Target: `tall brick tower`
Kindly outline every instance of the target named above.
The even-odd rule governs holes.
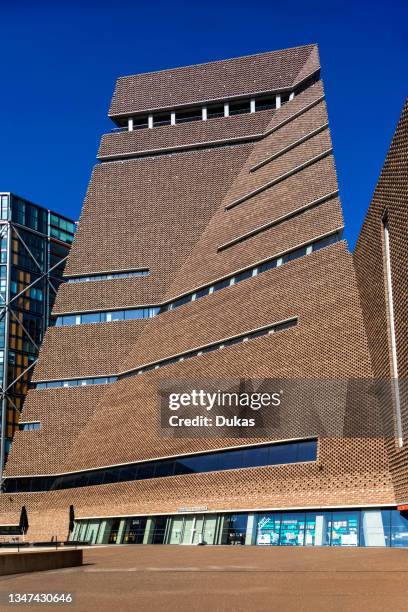
[[[398,511],[389,464],[389,443],[381,436],[333,436],[280,430],[260,437],[163,437],[158,428],[158,394],[161,383],[171,380],[240,379],[372,380],[373,368],[353,259],[342,237],[343,222],[317,47],[309,46],[120,78],[117,82],[109,114],[117,128],[103,136],[71,252],[53,312],[57,324],[47,332],[25,406],[24,419],[40,423],[38,430],[17,432],[3,485],[8,494],[0,499],[3,525],[17,524],[21,505],[27,505],[31,538],[66,537],[69,505],[74,505],[76,521],[72,539],[108,543],[234,543],[284,545],[407,545],[406,524]],[[296,414],[300,422],[308,407],[299,406]],[[337,410],[350,411],[347,396]],[[327,395],[326,406],[329,412],[332,400]]]

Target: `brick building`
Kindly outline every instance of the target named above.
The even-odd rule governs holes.
[[[109,114],[118,128],[102,138],[75,239],[53,310],[57,325],[47,331],[24,410],[24,420],[39,423],[39,429],[17,432],[3,487],[8,494],[0,497],[2,525],[16,525],[22,504],[28,508],[31,540],[67,536],[69,506],[74,505],[76,522],[71,538],[107,543],[232,543],[294,545],[408,545],[408,524],[402,509],[408,500],[403,376],[406,369],[406,280],[404,274],[406,243],[407,122],[403,114],[354,256],[342,239],[343,222],[317,46],[310,46],[121,78],[117,82]],[[300,380],[315,384],[318,419],[313,420],[302,401],[287,407],[289,416],[260,436],[228,437],[225,429],[216,437],[163,435],[158,426],[158,396],[163,383],[184,380],[202,380]],[[371,401],[358,385],[398,378],[402,382]],[[344,381],[345,394],[319,394],[327,381]]]

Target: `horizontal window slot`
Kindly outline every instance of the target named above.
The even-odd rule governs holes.
[[[102,311],[87,313],[81,313],[62,315],[58,316],[55,324],[57,327],[62,326],[71,326],[83,324],[112,322],[117,321],[152,318],[157,315],[159,311],[159,307],[143,307],[145,308],[140,308],[115,311]]]
[[[117,376],[111,376],[107,377],[103,377],[85,378],[65,380],[52,381],[48,381],[35,383],[35,389],[43,389],[67,387],[85,386],[99,384],[107,384],[115,382],[117,380]]]
[[[18,427],[19,431],[29,431],[38,430],[42,427],[41,426],[40,422],[19,422]]]
[[[217,280],[214,284],[200,288],[188,294],[182,296],[169,303],[156,307],[129,309],[128,310],[77,314],[69,313],[57,316],[56,326],[77,325],[85,322],[92,323],[109,322],[119,320],[126,320],[151,317],[161,313],[173,310],[183,305],[201,298],[220,290],[236,284],[246,279],[270,269],[287,262],[286,256],[295,252],[299,254],[303,252],[300,247],[307,246],[306,255],[336,242],[340,239],[341,227],[325,235],[318,237],[311,241],[274,256],[273,258],[256,263],[253,267],[239,271],[225,278]],[[323,198],[335,197],[337,191]],[[307,206],[317,205],[320,201],[309,203]],[[297,214],[300,209],[292,212]],[[145,311],[149,311],[148,316]]]
[[[328,128],[328,123],[323,124],[325,125],[320,126],[282,149],[274,154],[269,156],[257,164],[250,168],[250,172],[254,172],[264,166],[290,151]]]
[[[239,335],[223,339],[213,343],[192,349],[183,353],[177,354],[161,360],[143,365],[123,373],[119,375],[119,378],[143,374],[148,371],[166,366],[178,361],[200,356],[206,353],[219,350],[223,348],[251,340],[263,336],[297,326],[298,320],[296,316],[292,318],[239,334]]]
[[[256,189],[225,206],[225,210],[227,211],[246,201],[292,176],[314,164],[328,156],[332,153],[333,150],[331,146],[330,148],[287,172],[275,178]]]
[[[126,278],[148,276],[150,271],[147,269],[140,269],[142,270],[123,271],[111,272],[99,274],[79,275],[68,278],[67,282],[69,283],[88,282],[108,280],[119,278]]]
[[[217,472],[230,470],[317,461],[318,442],[316,438],[303,440],[242,447],[191,455],[183,455],[169,459],[147,461],[101,469],[80,472],[56,476],[9,478],[4,479],[4,490],[8,493],[30,492],[56,490],[115,483],[192,474],[197,473]]]
[[[247,233],[219,246],[217,250],[220,252],[226,249],[261,233],[304,212],[329,200],[338,196],[338,190],[337,190],[324,196],[294,210],[274,220],[256,228]]]

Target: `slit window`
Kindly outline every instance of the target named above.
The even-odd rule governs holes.
[[[165,126],[170,125],[171,123],[171,114],[169,113],[162,113],[164,114],[155,115],[153,119],[154,123],[154,127]]]
[[[215,105],[209,105],[207,108],[207,118],[209,119],[213,118],[222,117],[224,116],[224,104],[217,104]]]
[[[238,101],[230,102],[229,105],[229,113],[230,115],[234,115],[246,113],[250,113],[250,100],[240,100]]]
[[[182,123],[194,121],[202,120],[202,110],[200,106],[195,108],[186,110],[181,110],[176,112],[176,123]]]
[[[256,100],[256,111],[261,111],[265,110],[276,109],[276,96],[274,95],[272,96],[267,96],[260,98]]]
[[[146,116],[136,116],[138,117],[133,117],[133,130],[147,128],[148,126],[148,117]]]

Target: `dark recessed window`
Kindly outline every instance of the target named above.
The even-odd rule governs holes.
[[[209,287],[208,287],[201,289],[196,292],[196,298],[198,299],[205,296],[209,294]]]
[[[69,474],[57,477],[5,478],[5,491],[9,493],[14,492],[53,490],[102,484],[112,482],[127,481],[194,473],[254,467],[306,461],[315,461],[317,457],[317,440],[306,440],[298,442],[290,442],[212,452],[160,461],[152,461],[140,464],[113,467],[105,470],[96,470],[75,474]]]
[[[182,297],[176,300],[172,303],[172,308],[176,308],[191,301],[191,294]]]
[[[235,279],[235,283],[238,283],[249,278],[253,276],[253,269],[248,269],[250,270],[246,270],[238,274],[234,277]]]
[[[297,321],[296,319],[292,319],[294,320],[284,322],[278,325],[276,325],[274,329],[278,332],[283,330],[288,329],[297,325]]]
[[[181,123],[200,120],[202,119],[202,112],[201,107],[197,107],[193,109],[181,110],[176,112],[176,123]]]
[[[218,282],[214,284],[214,291],[217,291],[224,288],[228,287],[230,284],[230,279],[226,279]]]
[[[339,239],[337,234],[335,234],[328,237],[326,237],[314,243],[313,247],[313,251],[315,251],[320,250],[320,249],[335,243]]]
[[[222,117],[224,116],[224,105],[222,104],[217,104],[213,105],[209,105],[207,108],[207,118],[209,119],[213,118]]]
[[[133,118],[133,129],[138,129],[147,128],[148,126],[148,117],[146,116],[139,116]]]
[[[276,96],[274,95],[272,96],[267,96],[257,99],[256,100],[256,111],[260,111],[264,110],[275,109],[276,107]]]
[[[240,100],[238,101],[234,101],[229,103],[229,114],[232,115],[241,114],[250,112],[250,100]]]
[[[281,104],[283,104],[289,101],[289,95],[291,94],[287,93],[282,93],[281,96]]]
[[[277,260],[275,259],[270,261],[269,261],[262,264],[258,267],[258,273],[261,273],[266,271],[272,269],[276,268],[277,264]]]
[[[170,125],[171,123],[171,114],[169,113],[162,113],[164,114],[154,115],[153,122],[154,127]]]
[[[289,253],[283,257],[283,263],[287,263],[288,262],[304,256],[305,254],[306,256],[307,248],[305,247],[296,250]]]

